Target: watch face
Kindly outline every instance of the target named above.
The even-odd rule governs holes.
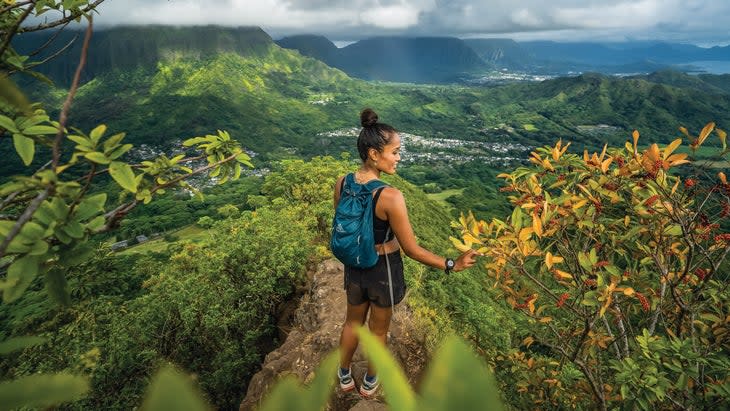
[[[454,267],[455,266],[455,262],[451,259],[448,259],[446,263],[447,267],[450,269]]]

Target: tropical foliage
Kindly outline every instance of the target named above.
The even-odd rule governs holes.
[[[674,408],[712,408],[726,406],[730,400],[728,319],[727,256],[730,251],[728,180],[723,172],[708,176],[702,168],[692,168],[687,153],[675,153],[684,140],[678,139],[665,146],[639,147],[639,132],[622,148],[604,148],[602,152],[579,156],[566,152],[570,143],[536,149],[530,159],[533,165],[502,174],[514,210],[507,220],[480,221],[468,214],[455,224],[462,231],[462,239],[451,238],[459,249],[477,247],[487,256],[486,269],[505,301],[528,320],[529,327],[522,333],[524,350],[501,354],[496,361],[517,371],[512,377],[525,406],[570,407],[608,409],[624,405],[637,409]],[[710,122],[696,137],[681,128],[692,150],[698,149],[713,132],[719,139],[722,154],[727,154],[726,133]]]

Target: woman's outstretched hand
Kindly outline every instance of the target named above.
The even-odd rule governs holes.
[[[472,249],[465,252],[459,256],[455,262],[455,265],[453,271],[456,272],[461,271],[470,267],[474,265],[478,256],[484,255],[475,250]]]

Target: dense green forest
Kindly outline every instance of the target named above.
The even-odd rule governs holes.
[[[448,276],[410,260],[405,261],[408,302],[429,354],[453,334],[463,338],[494,371],[504,404],[515,409],[701,408],[726,407],[730,393],[728,353],[727,228],[730,186],[725,175],[726,133],[730,103],[726,76],[692,77],[670,72],[630,79],[591,74],[536,83],[486,87],[365,82],[276,44],[260,29],[205,28],[213,43],[202,41],[197,28],[122,28],[102,34],[87,52],[100,55],[76,90],[71,110],[60,109],[69,96],[69,86],[3,78],[0,148],[0,288],[4,294],[0,310],[0,394],[9,395],[14,383],[32,385],[27,378],[61,372],[89,386],[39,406],[64,402],[63,409],[129,409],[142,405],[155,371],[171,363],[194,375],[206,401],[218,409],[235,409],[267,351],[280,342],[275,323],[283,304],[299,297],[314,266],[331,255],[327,247],[332,216],[332,188],[337,177],[357,167],[353,131],[360,108],[371,106],[402,132],[406,156],[398,174],[383,179],[403,192],[419,244],[445,256],[472,247],[487,255],[478,267]],[[32,72],[11,46],[1,54],[4,72]],[[111,250],[111,242],[160,233],[154,247],[143,243],[121,252]],[[128,65],[109,60],[121,47],[128,49]],[[70,70],[50,68],[45,74],[64,77]],[[0,20],[6,29],[20,8]],[[83,17],[88,1],[70,10]],[[28,105],[23,93],[46,107]]]

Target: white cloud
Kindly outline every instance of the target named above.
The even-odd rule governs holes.
[[[96,21],[102,25],[135,24],[166,24],[187,25],[218,24],[232,26],[258,25],[274,36],[302,33],[323,34],[336,41],[348,41],[376,35],[431,35],[563,39],[581,40],[599,37],[603,39],[647,38],[727,44],[730,40],[725,21],[730,14],[730,2],[726,0],[439,0],[106,0],[99,8],[100,13]]]
[[[418,8],[408,5],[401,4],[370,9],[361,13],[360,15],[362,22],[373,26],[388,29],[405,29],[417,24],[420,12]]]

